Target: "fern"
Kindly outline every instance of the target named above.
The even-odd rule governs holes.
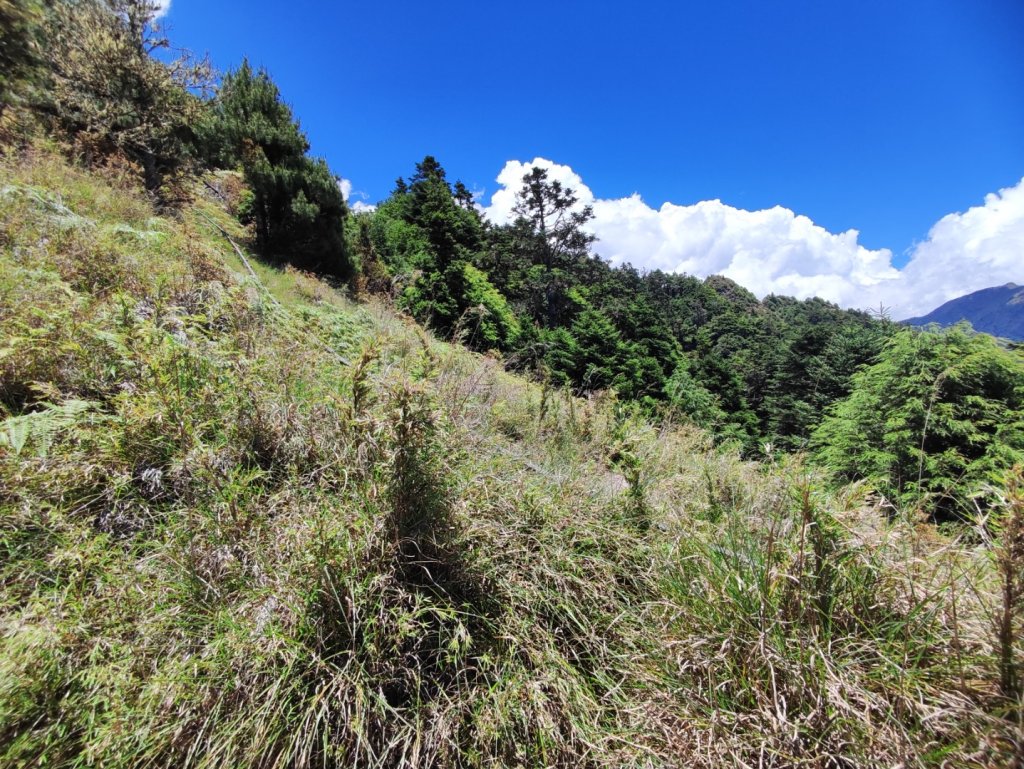
[[[42,410],[9,418],[0,423],[0,448],[8,448],[16,457],[28,449],[34,449],[36,455],[41,458],[46,456],[57,434],[75,423],[84,414],[96,406],[94,402],[71,399],[59,404],[45,404]]]

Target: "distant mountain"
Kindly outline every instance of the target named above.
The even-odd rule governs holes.
[[[1008,283],[1002,286],[986,288],[947,302],[925,316],[907,319],[903,322],[909,325],[922,326],[932,323],[948,326],[964,320],[969,321],[975,330],[1018,341],[1024,341],[1024,287],[1013,283]]]

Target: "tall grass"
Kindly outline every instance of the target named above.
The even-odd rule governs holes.
[[[758,466],[712,448],[705,434],[688,425],[652,425],[605,394],[585,401],[508,375],[498,362],[439,342],[380,304],[356,304],[311,276],[254,263],[252,277],[210,219],[242,244],[246,236],[212,200],[199,199],[177,219],[156,218],[142,195],[76,170],[42,151],[3,161],[0,200],[0,766],[249,767],[698,766],[1009,766],[1019,759],[1018,611],[1014,535],[1019,491],[1008,485],[1000,547],[886,516],[855,489],[832,495],[796,458]]]

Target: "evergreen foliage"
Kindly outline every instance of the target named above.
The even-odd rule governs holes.
[[[209,67],[186,56],[165,65],[152,56],[155,51],[168,49],[170,44],[158,26],[152,23],[154,4],[148,0],[83,0],[55,3],[47,15],[45,35],[45,88],[41,88],[34,105],[50,119],[54,129],[72,139],[76,154],[87,164],[99,163],[118,153],[138,166],[146,188],[173,202],[181,196],[180,182],[196,169],[197,157],[195,130],[203,111],[203,101],[191,92],[209,84]]]
[[[719,405],[719,400],[705,387],[692,376],[688,359],[682,358],[665,385],[665,396],[672,410],[687,418],[695,424],[712,431],[727,421],[727,415]]]
[[[255,260],[246,268],[219,228],[240,242],[246,233],[205,187],[173,217],[156,216],[148,195],[38,152],[0,160],[0,652],[0,766],[157,767],[476,769],[764,766],[970,768],[1012,766],[1019,755],[1022,512],[1019,469],[989,506],[999,539],[988,548],[865,506],[861,489],[829,493],[795,455],[751,464],[689,425],[647,423],[640,408],[608,393],[584,399],[510,375],[496,360],[441,342],[373,300],[360,306],[308,274]],[[572,376],[610,376],[626,367],[638,331],[581,287],[575,291],[574,326],[542,330],[588,366]],[[677,364],[667,396],[699,415],[710,406]],[[1006,362],[966,367],[987,374],[950,377],[972,389],[1000,377]],[[722,294],[695,280],[707,307]]]
[[[943,517],[974,515],[980,502],[1014,464],[1024,461],[1024,355],[1000,347],[990,336],[971,333],[966,327],[956,327],[946,332],[902,330],[888,341],[877,363],[854,375],[851,395],[833,407],[813,436],[817,459],[843,480],[869,479],[901,507],[915,507]]]
[[[513,344],[521,333],[519,320],[508,304],[504,296],[491,284],[486,275],[471,264],[467,262],[462,264],[462,294],[468,307],[467,311],[476,315],[475,319],[467,319],[467,325],[465,341],[470,347],[486,349],[506,349]]]
[[[784,450],[803,449],[827,407],[849,394],[853,372],[875,358],[893,326],[821,301],[769,297],[761,301],[727,278],[640,273],[627,264],[614,268],[591,254],[590,208],[580,204],[574,192],[537,167],[524,175],[509,225],[485,225],[465,184],[450,181],[437,159],[427,155],[409,180],[399,179],[390,199],[346,228],[347,209],[337,180],[324,161],[308,157],[309,143],[269,75],[245,63],[225,77],[215,99],[203,101],[204,67],[187,58],[165,65],[150,55],[169,44],[153,21],[150,0],[82,0],[76,3],[0,5],[4,33],[5,93],[31,94],[33,78],[40,84],[34,105],[88,163],[119,155],[137,164],[147,187],[169,200],[200,164],[243,169],[246,186],[237,208],[264,254],[309,270],[348,279],[359,289],[389,293],[418,320],[477,349],[499,349],[513,366],[580,393],[610,389],[652,413],[680,413],[713,431],[719,441],[737,440],[749,454],[760,454],[763,443]]]
[[[464,185],[451,185],[437,160],[427,156],[409,181],[399,179],[393,194],[366,218],[366,242],[359,248],[383,266],[400,286],[399,301],[414,317],[449,337],[458,331],[467,343],[477,348],[492,346],[507,353],[511,366],[580,392],[613,389],[623,398],[642,404],[651,414],[666,408],[709,428],[722,440],[737,440],[750,453],[760,453],[763,442],[785,451],[802,448],[828,405],[848,394],[851,374],[874,357],[890,330],[889,324],[821,301],[769,297],[762,302],[731,280],[718,275],[702,280],[657,272],[642,275],[628,264],[614,268],[589,252],[595,238],[585,230],[593,212],[579,203],[574,193],[537,168],[524,175],[511,224],[484,226]],[[489,301],[479,300],[484,284]]]
[[[390,767],[852,766],[1017,766],[1021,760],[1024,521],[1024,350],[963,329],[918,333],[821,301],[755,296],[732,281],[613,267],[591,254],[590,210],[541,169],[525,175],[511,224],[485,224],[468,189],[428,155],[376,211],[349,218],[336,176],[308,154],[308,141],[267,73],[242,64],[207,102],[194,63],[161,64],[150,53],[166,45],[146,0],[10,4],[0,0],[2,95],[17,111],[32,109],[59,140],[5,148],[0,160],[0,654],[0,762],[3,766]],[[813,459],[838,482],[867,480],[904,511],[971,519],[976,526],[922,527],[858,484],[834,488],[798,454],[812,436]],[[450,341],[494,351],[539,382],[511,376],[500,361],[439,340],[364,292],[379,290]],[[362,305],[293,265],[353,279]],[[252,233],[263,252],[288,266],[248,260],[240,245]],[[89,172],[51,154],[55,144],[102,170]],[[182,191],[173,217],[152,206]]]
[[[288,261],[302,268],[347,279],[353,275],[354,268],[347,255],[344,226],[347,209],[339,184],[324,160],[307,156],[309,143],[266,70],[254,72],[246,59],[237,70],[225,76],[203,129],[205,147],[213,164],[228,168],[241,166],[251,195],[241,211],[242,219],[253,223],[259,248],[270,257]]]
[[[593,215],[590,207],[578,207],[575,193],[557,181],[548,181],[546,168],[535,168],[523,176],[523,185],[517,194],[513,212],[516,216],[514,222],[506,227],[504,233],[492,238],[491,249],[502,248],[505,253],[493,253],[483,260],[481,266],[485,269],[493,263],[503,275],[504,283],[498,282],[499,289],[508,292],[511,300],[521,306],[533,321],[546,329],[571,325],[575,312],[580,307],[570,290],[582,283],[591,272],[588,268],[596,261],[588,251],[595,238],[583,229]]]
[[[472,264],[485,243],[483,224],[467,189],[460,181],[453,187],[440,163],[433,156],[426,156],[408,182],[400,178],[391,196],[374,213],[370,233],[373,249],[382,255],[392,270],[410,279],[400,297],[400,302],[415,317],[447,337],[459,333],[467,344],[476,348],[508,350],[520,333],[520,323],[505,298],[490,281],[487,274]]]
[[[572,270],[576,263],[590,257],[589,248],[596,238],[584,230],[585,224],[594,217],[591,206],[577,207],[578,200],[573,190],[566,188],[557,180],[549,181],[546,168],[534,167],[522,179],[523,185],[517,195],[514,210],[517,224],[530,235],[531,262],[542,265],[549,270],[559,269]]]

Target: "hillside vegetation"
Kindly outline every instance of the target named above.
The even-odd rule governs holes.
[[[316,157],[269,75],[244,63],[218,81],[203,61],[152,57],[167,46],[147,0],[0,1],[0,740],[0,767],[595,767],[1019,767],[1024,765],[1024,678],[1024,352],[963,328],[919,332],[817,300],[755,297],[732,281],[613,268],[592,255],[588,209],[538,168],[525,175],[510,225],[484,222],[468,191],[428,155],[374,212],[350,213],[336,176]]]
[[[218,227],[244,243],[244,234],[212,200],[198,199],[174,218],[158,217],[141,193],[75,169],[43,149],[7,159],[0,184],[0,390],[5,418],[0,427],[0,764],[7,766],[890,766],[1010,766],[1017,756],[1019,570],[1023,491],[1011,484],[974,538],[952,537],[874,509],[857,487],[833,495],[795,458],[760,466],[716,450],[702,431],[683,425],[650,426],[610,395],[583,400],[507,375],[495,359],[443,343],[373,302],[357,306],[307,274],[253,264],[250,275]]]
[[[525,173],[508,224],[486,221],[465,184],[451,180],[439,161],[428,154],[374,211],[349,212],[337,178],[322,158],[310,157],[308,140],[269,74],[244,62],[218,79],[206,62],[174,49],[153,18],[150,0],[83,0],[50,4],[27,0],[0,6],[9,76],[0,84],[0,139],[16,152],[44,136],[77,162],[142,186],[161,211],[172,213],[188,203],[199,178],[217,172],[203,183],[246,229],[255,250],[271,264],[296,267],[337,281],[357,296],[375,295],[444,338],[499,357],[507,369],[580,396],[611,391],[655,422],[685,420],[705,429],[719,446],[738,446],[746,458],[808,450],[838,480],[868,480],[887,496],[939,520],[969,520],[994,497],[985,490],[1024,456],[1024,352],[1004,349],[987,337],[973,337],[968,367],[951,363],[965,347],[950,336],[902,331],[884,315],[845,310],[816,298],[756,297],[729,279],[639,271],[627,264],[613,267],[591,252],[595,239],[587,228],[593,211],[542,167]],[[858,375],[867,366],[881,366],[879,377]],[[898,399],[876,392],[889,381]]]

